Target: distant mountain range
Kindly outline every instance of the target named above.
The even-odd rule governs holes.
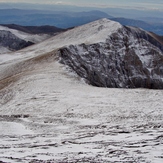
[[[23,26],[15,24],[3,24],[5,25],[1,25],[12,29],[14,29],[24,32],[32,34],[52,34],[65,31],[65,29],[58,28],[54,26],[48,26],[50,25],[42,26]]]
[[[12,9],[9,9],[5,10],[0,10],[0,24],[16,24],[28,26],[36,26],[49,25],[56,26],[60,28],[67,28],[82,25],[90,22],[96,20],[103,18],[111,18],[113,17],[105,13],[100,11],[79,12],[68,12],[58,11],[54,12],[50,11],[34,10],[24,10]]]
[[[144,21],[140,20],[129,19],[125,18],[111,18],[111,19],[120,23],[123,25],[138,27],[148,31],[151,31],[157,34],[162,35],[163,35],[163,23],[148,23]]]
[[[41,33],[48,32],[51,27],[50,31],[55,31],[59,30],[56,27],[61,28],[65,28],[64,29],[82,25],[102,18],[106,18],[117,21],[124,25],[139,27],[145,30],[153,32],[160,35],[163,35],[163,22],[162,18],[152,18],[148,17],[147,19],[145,18],[140,18],[141,20],[130,19],[121,17],[114,17],[104,12],[96,10],[84,12],[79,12],[61,11],[57,11],[35,10],[13,9],[0,9],[0,24],[7,24],[8,27],[10,27],[14,29],[18,29],[16,25],[13,25],[14,24],[22,25],[23,26],[28,26],[24,29],[23,27],[19,28],[19,30],[21,30],[25,32],[29,32],[36,33],[39,31]],[[29,26],[45,26],[43,27],[31,27]],[[9,26],[8,24],[13,24]],[[54,29],[54,27],[53,27],[51,26],[56,26]],[[143,21],[146,20],[148,21]]]

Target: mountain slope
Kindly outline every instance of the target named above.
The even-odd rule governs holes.
[[[163,27],[163,24],[156,23],[152,22],[154,23],[146,22],[144,19],[143,21],[139,20],[132,19],[122,18],[113,18],[110,20],[116,21],[122,24],[122,25],[131,26],[138,27],[148,31],[151,31],[157,34],[162,35],[163,35],[163,29],[162,31]],[[161,20],[160,21],[161,23]]]
[[[122,18],[112,18],[113,21],[116,21],[122,24],[122,25],[131,26],[142,28],[146,30],[149,30],[151,26],[149,23],[147,23],[144,21],[132,19]]]
[[[56,162],[117,162],[133,162],[134,159],[137,162],[151,162],[155,163],[162,162],[162,155],[163,149],[162,140],[163,122],[162,124],[163,114],[162,90],[136,89],[115,89],[94,87],[87,84],[67,66],[58,62],[65,62],[66,65],[80,66],[77,64],[83,64],[80,69],[82,74],[86,66],[89,66],[88,73],[93,69],[94,72],[102,71],[100,73],[110,70],[109,74],[113,75],[112,71],[118,71],[124,55],[125,57],[126,65],[126,71],[132,71],[136,61],[140,72],[134,72],[137,76],[142,73],[139,65],[140,61],[136,58],[144,58],[145,63],[147,56],[146,51],[150,51],[152,47],[155,51],[152,59],[154,61],[161,52],[160,48],[152,44],[153,40],[146,32],[135,28],[124,27],[116,22],[103,19],[62,33],[41,43],[26,48],[8,55],[0,57],[0,154],[0,160],[4,162],[37,162],[41,163]],[[136,53],[123,53],[132,49]],[[103,66],[105,70],[99,69],[99,65]],[[131,68],[130,59],[133,63]],[[119,56],[115,53],[119,52]],[[159,64],[159,57],[157,61]],[[116,73],[114,73],[117,80]],[[104,67],[108,64],[107,68]]]
[[[121,27],[116,31],[112,31],[112,35],[107,35],[107,39],[103,43],[100,39],[98,44],[94,42],[90,45],[83,44],[79,45],[71,45],[60,50],[61,62],[69,66],[80,76],[85,79],[91,84],[95,86],[103,87],[134,88],[142,87],[145,88],[154,88],[156,89],[163,88],[162,78],[162,74],[163,48],[163,44],[154,37],[146,32],[140,29],[132,27]],[[101,26],[101,28],[106,29],[109,27]],[[107,24],[107,20],[104,24]],[[106,35],[104,33],[103,37]]]
[[[149,34],[150,35],[158,41],[159,43],[163,45],[163,36],[160,36],[152,32],[148,32]]]
[[[23,32],[19,30],[8,28],[9,27],[0,26],[0,30],[3,31],[1,30],[6,31],[8,31],[12,33],[14,35],[20,38],[21,39],[25,40],[26,41],[30,41],[34,43],[42,42],[44,40],[50,37],[48,36],[50,35],[44,34],[31,34],[24,32]]]
[[[34,44],[37,43],[41,42],[54,35],[54,33],[47,34],[40,32],[43,34],[34,34],[23,32],[20,30],[18,30],[10,28],[4,26],[0,26],[0,54],[2,54],[8,52],[19,50],[26,47]],[[38,29],[38,27],[34,27],[33,30],[37,30]]]
[[[47,26],[49,25],[43,26],[22,26],[14,24],[4,24],[0,26],[4,26],[9,28],[18,30],[24,32],[32,34],[53,34],[58,32],[62,32],[66,30],[59,28],[58,28],[54,26]]]
[[[86,79],[88,83],[96,86],[103,87],[137,88],[139,87],[161,89],[163,88],[162,79],[162,73],[163,47],[161,43],[151,35],[144,31],[138,28],[130,27],[125,27],[116,22],[105,19],[101,19],[103,20],[96,21],[83,26],[78,27],[63,33],[52,38],[42,43],[28,49],[24,51],[20,51],[19,53],[28,53],[28,51],[33,51],[32,56],[26,55],[27,58],[29,58],[42,54],[58,49],[59,56],[60,58],[60,62],[66,64],[71,68],[81,77]]]
[[[0,30],[0,47],[3,47],[7,49],[12,51],[17,50],[19,50],[26,47],[35,44],[33,43],[32,42],[23,40],[13,34],[9,31]],[[0,53],[3,53],[3,49],[2,51]]]

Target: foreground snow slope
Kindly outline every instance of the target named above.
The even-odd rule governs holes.
[[[80,78],[63,65],[58,63],[58,48],[62,46],[61,41],[64,45],[68,44],[65,39],[68,35],[67,32],[60,36],[66,36],[62,38],[56,36],[57,40],[51,39],[45,42],[20,51],[18,53],[14,53],[15,59],[11,58],[1,60],[0,69],[0,161],[7,162],[51,162],[93,162],[97,163],[106,162],[143,162],[162,163],[163,147],[163,109],[163,92],[160,90],[138,89],[110,89],[94,87],[87,84]],[[69,38],[74,44],[76,39]]]
[[[162,163],[163,147],[163,137],[162,133],[163,129],[163,112],[162,108],[163,98],[163,92],[159,90],[137,89],[110,89],[93,87],[83,83],[66,71],[60,64],[53,62],[53,58],[49,58],[49,60],[41,61],[41,64],[36,65],[30,70],[18,75],[19,80],[11,84],[7,87],[1,90],[0,95],[0,122],[0,160],[6,162],[29,162],[33,160],[33,162],[53,161],[54,162],[115,162],[143,162]],[[14,131],[10,129],[14,127]]]

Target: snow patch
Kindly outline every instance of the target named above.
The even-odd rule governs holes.
[[[19,123],[13,122],[5,122],[1,121],[0,124],[0,131],[1,135],[22,135],[33,134],[33,131],[30,130],[26,128],[26,127]]]

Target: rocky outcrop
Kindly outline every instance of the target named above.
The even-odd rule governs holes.
[[[129,27],[121,27],[118,31],[113,33],[109,35],[106,41],[97,43],[89,44],[72,45],[64,47],[59,50],[60,54],[60,62],[68,66],[75,71],[78,75],[86,80],[90,84],[94,86],[102,87],[119,88],[142,88],[163,89],[163,45],[159,42],[153,37],[143,30],[137,28]]]

